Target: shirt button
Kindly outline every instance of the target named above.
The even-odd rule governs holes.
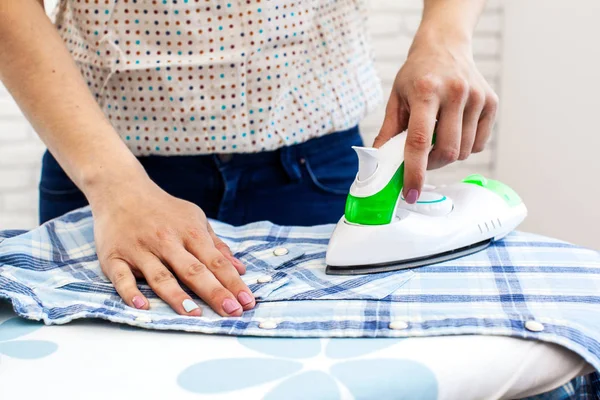
[[[408,328],[408,323],[404,321],[398,320],[397,320],[389,323],[389,329],[394,330],[403,330]]]
[[[283,256],[288,254],[289,252],[290,251],[286,248],[280,247],[282,248],[276,248],[273,252],[274,255],[277,256]]]
[[[139,322],[148,323],[152,322],[152,319],[148,316],[144,315],[143,315],[136,317],[135,321]]]
[[[544,330],[545,328],[543,324],[537,321],[531,320],[530,320],[525,323],[525,328],[530,331],[535,332],[540,332]]]
[[[267,283],[271,281],[272,281],[272,277],[267,275],[263,276],[262,276],[257,279],[257,283]]]
[[[273,321],[263,321],[259,323],[259,328],[264,329],[273,329],[277,328],[277,323],[276,323]]]

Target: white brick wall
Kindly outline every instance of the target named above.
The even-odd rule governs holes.
[[[30,228],[36,225],[37,217],[37,187],[41,157],[44,147],[31,128],[6,90],[0,84],[0,229],[21,228]],[[377,68],[382,80],[386,96],[389,94],[393,78],[404,61],[414,33],[418,26],[422,9],[422,0],[377,0],[367,2],[371,8],[369,25],[375,51]],[[488,0],[488,4],[478,26],[474,42],[475,59],[484,76],[489,80],[494,88],[499,88],[501,30],[503,13],[501,0]],[[431,183],[459,179],[470,173],[477,172],[485,174],[493,174],[494,142],[484,153],[473,156],[468,160],[429,174],[428,179]],[[363,121],[361,128],[367,141],[372,141],[380,126],[383,114],[383,106]],[[47,4],[47,8],[52,8],[52,4]]]
[[[44,146],[11,99],[9,94],[2,90],[0,94],[0,142],[0,229],[21,228],[29,228],[36,225],[37,217],[37,184],[39,177],[39,170],[41,157],[44,150]]]

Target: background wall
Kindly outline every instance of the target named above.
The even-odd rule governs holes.
[[[19,228],[30,228],[36,225],[37,217],[37,184],[39,177],[40,160],[44,147],[2,85],[0,83],[0,229]],[[377,66],[384,85],[384,90],[387,96],[396,73],[404,61],[413,36],[419,24],[422,8],[422,0],[365,0],[372,7],[369,24],[377,62]],[[500,56],[502,16],[501,0],[491,0],[479,24],[474,42],[475,56],[479,67],[495,88],[499,88]],[[488,150],[466,161],[430,175],[429,181],[433,183],[442,180],[461,178],[474,171],[490,175],[493,171],[493,146]],[[383,117],[383,107],[368,117],[361,126],[366,141],[371,142],[378,131]],[[53,10],[55,0],[46,0],[46,9]]]
[[[556,237],[600,250],[600,129],[598,125],[600,82],[599,72],[600,48],[597,43],[600,36],[600,3],[596,0],[577,0],[567,2],[563,0],[505,0],[505,14],[503,55],[504,59],[502,93],[501,133],[498,138],[496,175],[512,185],[524,199],[529,209],[529,216],[520,228]]]

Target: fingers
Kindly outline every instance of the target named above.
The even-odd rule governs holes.
[[[483,151],[484,148],[492,133],[493,126],[495,121],[498,107],[498,96],[492,92],[486,96],[485,105],[479,119],[476,136],[472,149],[472,152],[477,153]]]
[[[102,264],[102,268],[105,274],[109,279],[111,281],[117,292],[127,305],[134,308],[148,310],[149,308],[149,303],[147,299],[139,290],[134,276],[128,263],[127,263],[121,259],[112,259]]]
[[[105,264],[106,273],[120,295],[128,305],[141,309],[149,309],[149,302],[137,288],[135,276],[144,277],[153,291],[179,314],[190,316],[199,316],[203,313],[197,303],[184,291],[171,271],[188,287],[209,305],[214,311],[223,316],[240,316],[244,309],[248,310],[256,306],[253,294],[240,278],[240,271],[245,273],[245,267],[235,258],[227,245],[215,235],[210,227],[206,230],[190,230],[187,237],[178,237],[168,233],[160,233],[161,239],[147,250],[130,254],[127,262],[120,258],[116,257]],[[189,253],[186,247],[192,248],[196,255]],[[234,262],[239,263],[239,268],[234,267]]]
[[[175,311],[180,315],[195,316],[200,316],[202,313],[200,308],[192,299],[181,287],[173,275],[161,261],[157,257],[150,253],[138,253],[134,262],[136,267],[141,271],[152,290]]]
[[[221,284],[226,289],[233,295],[230,297],[226,297],[221,293],[217,293],[220,302],[217,310],[222,309],[226,314],[233,315],[241,315],[242,307],[246,310],[253,308],[255,304],[255,299],[250,290],[242,280],[239,275],[238,271],[229,260],[220,251],[216,249],[211,237],[208,234],[206,237],[189,240],[184,243],[186,248],[201,264],[205,266],[208,270]],[[208,300],[203,297],[204,301],[210,301]]]
[[[213,241],[215,248],[220,251],[223,255],[229,259],[240,275],[245,274],[246,268],[244,264],[238,259],[233,256],[233,254],[228,245],[217,236],[210,225],[208,223],[208,230],[211,237]]]
[[[472,151],[476,136],[480,117],[485,104],[485,95],[483,91],[478,89],[473,88],[470,92],[469,98],[465,107],[463,122],[462,136],[461,140],[460,149],[458,160],[464,160],[468,158]]]
[[[193,291],[211,307],[214,311],[223,316],[238,316],[242,314],[242,302],[247,309],[254,307],[254,299],[250,294],[249,289],[236,290],[236,293],[245,293],[248,297],[240,296],[234,296],[231,291],[224,287],[209,268],[186,250],[182,249],[171,252],[167,261],[181,281]],[[236,271],[232,268],[233,274],[239,276]]]
[[[437,123],[436,136],[436,142],[433,149],[429,155],[428,164],[428,169],[433,169],[440,168],[457,160],[459,156],[463,126],[463,116],[467,99],[468,82],[460,80],[456,80],[448,83],[446,89],[445,98],[440,108],[440,116]]]
[[[411,204],[416,202],[420,194],[424,181],[425,172],[427,167],[428,156],[431,145],[434,128],[439,107],[436,83],[430,80],[423,80],[415,85],[416,94],[415,99],[411,105],[411,111],[408,126],[404,157],[405,161],[403,195],[406,201]]]
[[[378,135],[374,140],[373,147],[378,148],[385,144],[388,140],[407,129],[409,114],[407,109],[401,103],[395,90],[392,91],[386,107],[385,117],[381,128]]]

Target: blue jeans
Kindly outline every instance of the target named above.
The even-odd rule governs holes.
[[[296,145],[273,151],[251,154],[182,156],[147,156],[138,158],[152,180],[164,190],[174,196],[194,203],[203,209],[207,216],[234,225],[241,225],[255,221],[268,220],[279,225],[301,225],[306,226],[337,222],[343,213],[347,194],[358,168],[358,161],[351,147],[363,145],[359,131],[356,127],[345,131],[337,132]],[[41,223],[88,204],[84,195],[68,177],[49,152],[43,156],[41,179],[39,187],[40,209],[39,219]]]

